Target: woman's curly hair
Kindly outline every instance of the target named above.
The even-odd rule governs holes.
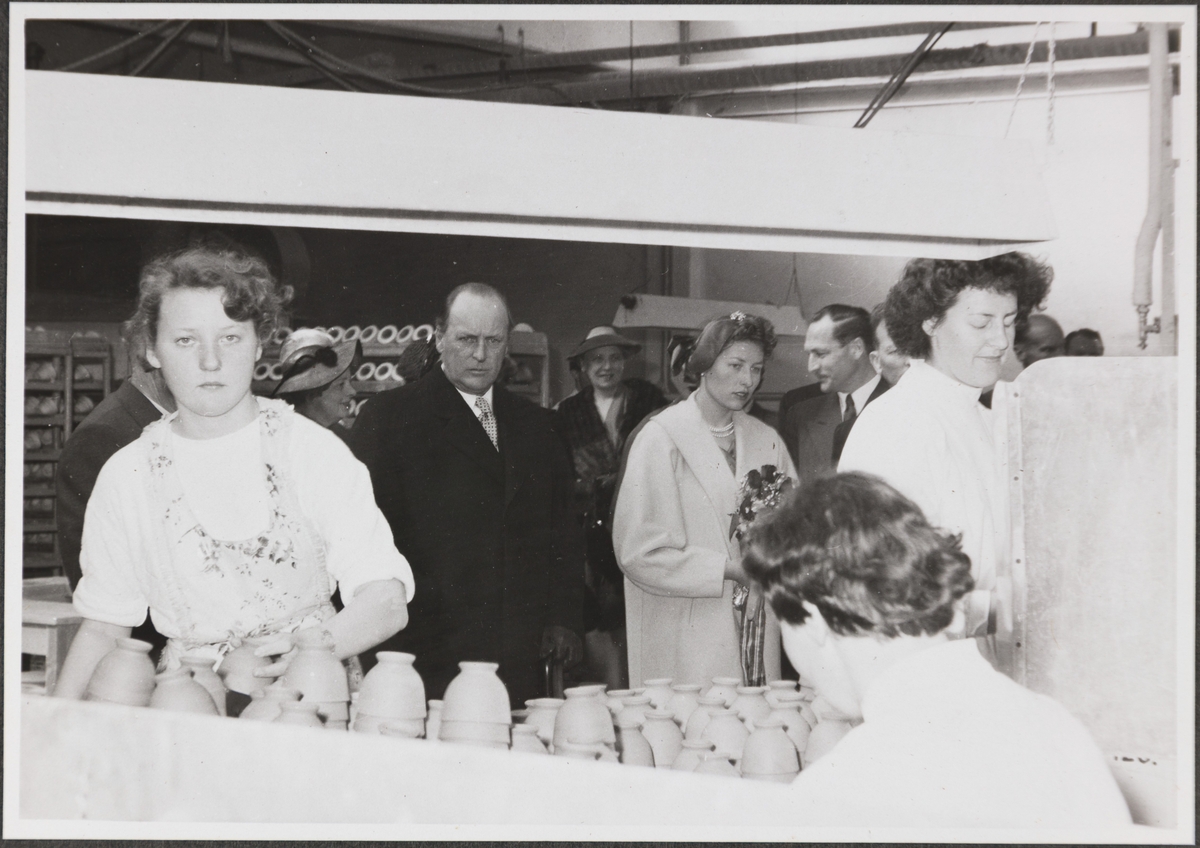
[[[929,318],[940,322],[962,291],[973,288],[1016,296],[1017,303],[1017,323],[1023,322],[1035,308],[1039,308],[1048,295],[1053,278],[1053,269],[1024,252],[1011,252],[981,260],[969,261],[918,258],[907,263],[899,281],[890,289],[885,302],[884,317],[890,337],[900,352],[914,358],[927,358],[931,352],[930,339],[922,327]]]
[[[710,321],[703,328],[687,361],[684,372],[687,378],[698,380],[701,374],[709,370],[723,351],[734,343],[742,341],[757,344],[763,351],[764,359],[769,359],[777,344],[773,323],[763,317],[739,311]]]
[[[817,607],[833,632],[848,636],[868,632],[889,638],[938,633],[952,623],[955,603],[973,588],[969,557],[961,551],[960,539],[932,528],[916,505],[879,478],[858,472],[814,479],[800,487],[784,504],[752,526],[744,542],[743,564],[747,574],[761,586],[779,619],[798,625],[807,619],[806,601]]]
[[[157,335],[162,298],[169,291],[181,288],[221,289],[225,312],[233,321],[253,321],[259,340],[265,342],[284,321],[284,311],[293,294],[290,286],[279,287],[265,260],[230,239],[211,235],[185,248],[151,259],[141,270],[137,305],[133,315],[126,324],[126,337],[141,349],[153,344]]]

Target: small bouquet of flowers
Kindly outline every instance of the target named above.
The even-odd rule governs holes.
[[[733,519],[731,534],[741,540],[756,518],[777,508],[794,483],[792,479],[772,465],[765,465],[760,469],[752,469],[747,473],[740,486],[738,496],[738,507]]]
[[[765,668],[763,651],[766,633],[766,616],[765,599],[758,588],[737,584],[733,594],[733,612],[741,637],[741,660],[743,683],[747,686],[765,686]],[[795,482],[772,465],[765,465],[760,469],[752,469],[746,474],[739,489],[737,509],[732,517],[730,534],[740,541],[757,518],[776,509]]]

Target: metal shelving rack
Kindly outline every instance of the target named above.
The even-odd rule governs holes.
[[[54,479],[57,465],[64,444],[78,424],[98,402],[112,391],[113,361],[111,346],[106,339],[81,336],[74,336],[64,343],[31,339],[26,342],[25,363],[43,361],[51,364],[55,372],[53,379],[25,379],[25,398],[55,398],[57,410],[50,414],[26,414],[23,421],[25,434],[49,434],[50,443],[34,449],[26,448],[24,455],[24,476],[23,569],[25,578],[60,574],[62,566],[57,533],[57,498]],[[86,379],[76,380],[76,365],[100,365],[99,380],[92,374]],[[87,411],[75,412],[76,402],[83,395],[94,401]]]

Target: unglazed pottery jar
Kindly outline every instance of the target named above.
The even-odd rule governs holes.
[[[646,720],[641,730],[642,734],[650,744],[654,754],[654,763],[661,768],[669,768],[682,748],[683,736],[675,722],[671,713],[665,710],[654,710],[647,713]]]
[[[800,714],[799,707],[804,704],[802,697],[799,692],[784,692],[777,695],[777,705],[772,711],[771,716],[780,719],[786,734],[798,752],[802,754],[806,748],[811,730],[811,724]]]
[[[699,694],[701,687],[697,684],[675,684],[671,686],[672,694],[664,708],[671,713],[675,721],[680,728],[684,728],[690,715],[699,706]]]
[[[695,773],[733,777],[738,778],[740,775],[733,763],[734,758],[730,752],[724,751],[714,751],[703,754],[700,764],[694,769]]]
[[[512,727],[512,737],[511,750],[537,754],[548,754],[546,747],[539,739],[536,727],[525,724],[519,724]]]
[[[704,754],[714,749],[711,741],[698,739],[684,739],[680,752],[671,766],[672,770],[685,771],[690,772],[695,770],[702,760]]]
[[[273,682],[273,678],[254,676],[254,671],[273,664],[272,658],[255,656],[255,650],[276,640],[271,636],[244,637],[240,646],[231,651],[223,657],[217,672],[226,688],[231,691],[249,695]]]
[[[157,675],[155,688],[149,703],[150,708],[172,711],[219,715],[211,694],[202,686],[193,680],[191,670],[186,668],[180,668]]]
[[[733,760],[737,760],[741,758],[745,743],[749,735],[747,728],[732,709],[719,710],[714,708],[710,712],[710,720],[701,733],[701,738],[712,741],[716,750],[727,752]]]
[[[538,738],[543,744],[548,746],[552,744],[553,740],[555,722],[558,710],[564,703],[564,699],[552,698],[538,698],[525,701],[529,711],[523,725],[534,727]]]
[[[618,718],[617,737],[617,746],[620,762],[624,764],[654,767],[656,762],[652,747],[641,731],[639,722],[632,718]]]
[[[239,717],[241,719],[270,722],[278,718],[282,711],[281,704],[286,701],[299,701],[300,693],[293,689],[272,685],[255,693],[250,704],[244,708]]]
[[[663,709],[666,705],[672,694],[671,686],[673,682],[673,678],[658,678],[645,681],[645,695],[649,697],[652,705],[655,709]]]
[[[569,742],[579,745],[600,744],[615,745],[616,738],[612,717],[607,708],[597,700],[592,687],[585,686],[565,689],[565,701],[557,712],[553,737],[555,753],[561,744]]]
[[[725,700],[719,696],[715,697],[701,696],[698,700],[698,706],[689,717],[685,731],[685,739],[700,740],[704,729],[711,717],[711,710],[725,710]]]
[[[411,738],[421,738],[425,733],[425,721],[421,719],[389,719],[359,714],[355,719],[353,727],[355,731],[369,734],[374,733],[396,737]]]
[[[295,701],[282,701],[280,704],[281,712],[275,722],[285,724],[323,729],[324,725],[317,713],[317,706],[315,702]]]
[[[623,699],[623,705],[621,711],[617,714],[617,718],[624,716],[644,720],[648,712],[653,709],[650,699],[647,695],[633,695]]]
[[[454,742],[468,744],[475,744],[485,747],[498,747],[509,748],[511,741],[511,729],[508,724],[464,721],[448,721],[443,717],[438,731],[440,740],[444,742]]]
[[[413,666],[414,654],[391,651],[380,651],[375,653],[378,662],[364,677],[360,686],[357,701],[358,712],[377,717],[392,719],[424,720],[426,716],[426,704],[425,689],[420,676]]]
[[[504,684],[497,675],[498,663],[489,662],[464,661],[459,663],[460,672],[448,685],[443,696],[442,722],[467,722],[505,725],[506,729],[512,722],[508,692]]]
[[[296,639],[297,651],[280,681],[284,686],[299,690],[305,700],[323,702],[349,702],[350,696],[346,668],[334,653],[334,643],[330,633],[322,629],[314,628],[298,632]]]
[[[86,689],[85,699],[142,707],[149,705],[155,686],[155,667],[149,656],[152,646],[148,643],[130,638],[121,638],[116,640],[114,648],[101,658],[94,671]]]
[[[598,761],[606,747],[601,744],[579,744],[567,742],[555,746],[554,755],[562,758],[589,761]]]
[[[182,666],[188,668],[192,671],[194,680],[208,691],[212,697],[220,715],[226,715],[226,689],[220,678],[214,670],[212,661],[202,657],[184,656],[181,661]]]
[[[737,691],[738,695],[731,707],[742,721],[748,724],[753,723],[765,718],[770,714],[771,708],[765,697],[767,687],[754,687],[738,686]]]
[[[346,731],[348,729],[349,711],[350,701],[330,701],[324,702],[316,701],[318,716],[322,721],[326,729]]]
[[[725,706],[731,706],[737,696],[737,689],[741,684],[741,679],[729,677],[714,677],[712,685],[700,694],[705,697],[718,697],[722,698]]]
[[[767,716],[755,723],[755,728],[746,740],[740,763],[741,772],[744,777],[761,778],[786,777],[789,782],[800,770],[800,759],[795,747],[784,731],[782,720],[775,716]]]
[[[376,652],[378,662],[364,678],[357,693],[354,726],[355,732],[384,733],[384,724],[388,726],[387,734],[415,738],[424,735],[426,711],[425,692],[422,680],[413,667],[414,655],[405,653],[386,651]]]
[[[623,699],[635,695],[635,691],[631,689],[623,689],[621,690],[608,690],[606,693],[607,705],[614,718],[620,713],[624,706]]]
[[[781,680],[768,681],[768,689],[764,696],[772,708],[776,706],[776,696],[782,692],[797,692],[797,681],[780,679]]]

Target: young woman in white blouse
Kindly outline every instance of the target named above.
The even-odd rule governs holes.
[[[60,674],[55,695],[81,698],[97,662],[149,612],[156,628],[169,639],[159,667],[175,668],[186,654],[217,660],[247,636],[275,635],[258,653],[280,658],[263,673],[277,676],[287,667],[298,631],[320,627],[332,634],[339,657],[351,658],[401,630],[407,624],[407,603],[414,591],[412,575],[375,503],[368,473],[334,434],[292,411],[286,403],[252,396],[251,379],[265,339],[274,331],[289,292],[280,293],[265,262],[230,243],[212,242],[155,259],[142,270],[138,308],[130,324],[133,338],[144,344],[149,365],[160,369],[178,405],[178,411],[147,427],[140,438],[116,453],[102,469],[87,508],[81,551],[82,576],[72,600],[84,619]],[[345,608],[336,613],[329,597],[339,587]]]
[[[865,409],[849,435],[837,470],[866,472],[879,476],[917,503],[933,525],[961,535],[963,551],[970,557],[975,590],[964,599],[963,635],[983,636],[995,630],[998,615],[1003,615],[1005,588],[997,579],[997,567],[1006,560],[1009,541],[1007,487],[993,434],[991,410],[979,398],[999,380],[1003,360],[1013,345],[1016,322],[1024,320],[1047,297],[1053,276],[1052,268],[1023,253],[1014,252],[978,261],[913,259],[888,294],[883,318],[897,350],[914,359],[895,387]]]

